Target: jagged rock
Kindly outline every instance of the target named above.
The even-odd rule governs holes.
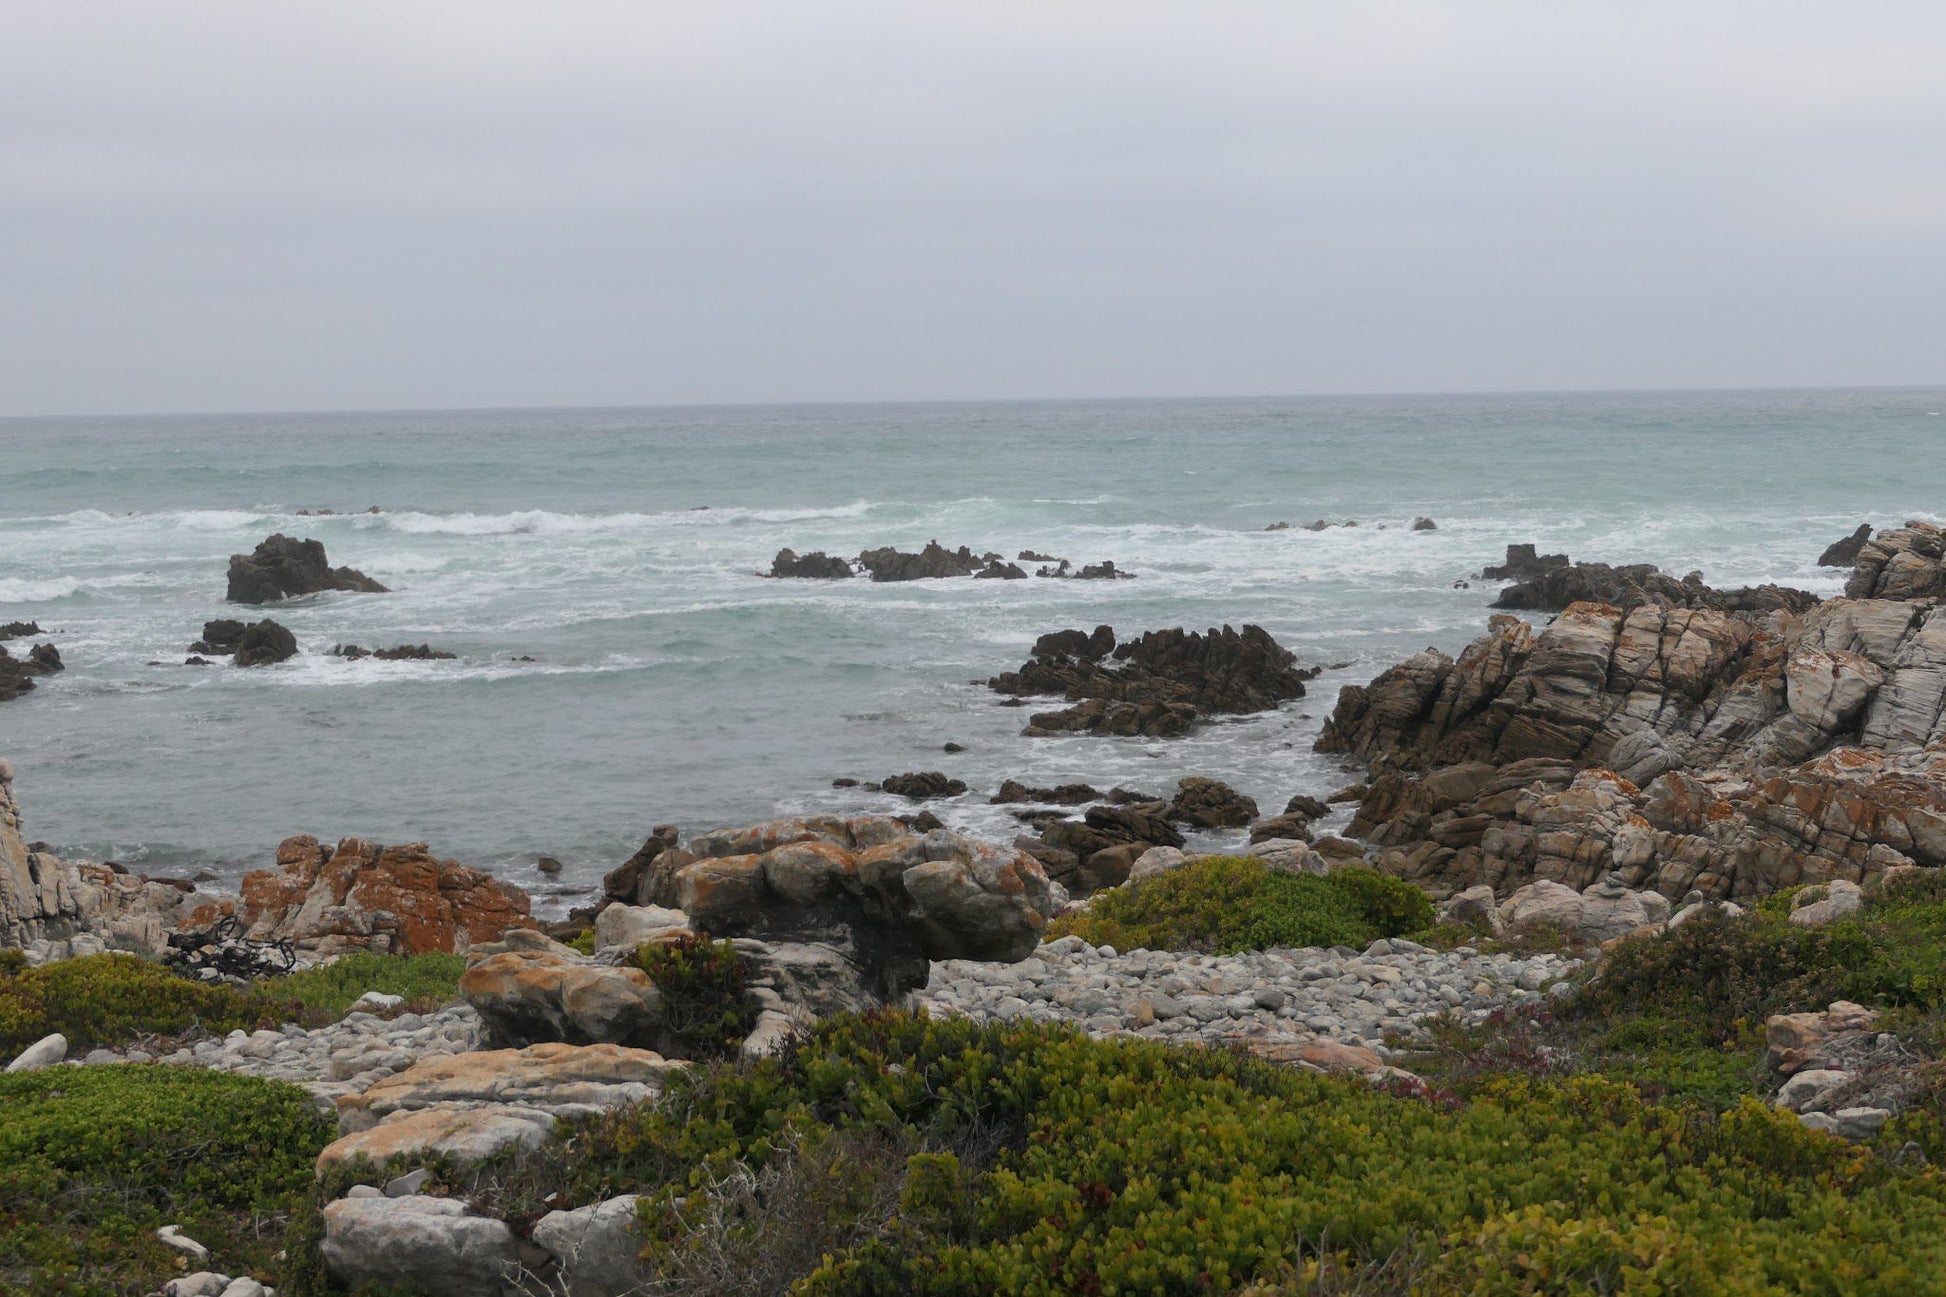
[[[1845,593],[1848,599],[1911,600],[1946,596],[1946,528],[1919,521],[1908,521],[1902,528],[1884,530],[1859,549],[1853,573],[1847,581]]]
[[[235,619],[222,618],[205,622],[201,639],[189,645],[189,651],[196,654],[227,655],[236,651],[248,627],[245,622]]]
[[[26,621],[15,621],[0,624],[0,641],[39,635],[47,633],[36,622]]]
[[[1112,560],[1104,560],[1098,564],[1090,564],[1075,570],[1067,560],[1059,560],[1055,565],[1038,568],[1034,576],[1045,578],[1095,580],[1133,579],[1134,574],[1119,570]]]
[[[429,645],[401,645],[391,648],[367,649],[355,644],[337,644],[330,651],[330,655],[352,660],[369,658],[382,661],[419,660],[454,660],[458,656],[454,653],[432,649]]]
[[[1329,814],[1328,804],[1314,797],[1302,794],[1297,794],[1288,799],[1283,811],[1284,815],[1301,815],[1312,819],[1321,818]]]
[[[1045,637],[1036,645],[1037,654],[1019,669],[990,679],[990,688],[1007,695],[1060,694],[1077,706],[1031,717],[1027,735],[1080,732],[1167,737],[1181,735],[1208,714],[1261,712],[1304,694],[1304,682],[1318,673],[1298,668],[1295,658],[1258,626],[1246,625],[1240,633],[1228,626],[1200,635],[1177,629],[1151,632],[1111,650],[1115,666],[1104,665],[1098,657],[1073,656],[1068,631],[1057,645]],[[1090,652],[1103,636],[1100,629],[1090,640]]]
[[[408,1288],[431,1297],[485,1297],[518,1291],[510,1281],[520,1254],[514,1230],[504,1221],[471,1214],[462,1200],[413,1195],[401,1198],[344,1198],[326,1205],[322,1212],[325,1229],[320,1251],[331,1277],[348,1288],[366,1284]]]
[[[233,602],[260,604],[321,592],[341,590],[385,593],[386,587],[350,567],[331,568],[322,542],[307,539],[301,541],[276,533],[260,543],[250,555],[231,555],[226,598]]]
[[[1503,565],[1486,567],[1479,575],[1481,580],[1526,581],[1540,576],[1553,569],[1568,567],[1570,559],[1564,554],[1539,555],[1534,543],[1508,544]]]
[[[1302,814],[1288,813],[1258,821],[1250,826],[1250,842],[1255,843],[1273,839],[1294,840],[1308,842],[1310,838],[1310,817]]]
[[[47,675],[63,670],[64,666],[54,645],[46,643],[32,646],[24,659],[16,659],[4,646],[0,644],[0,702],[8,701],[32,691],[35,686],[35,677]]]
[[[1838,1050],[1846,1038],[1877,1031],[1878,1016],[1875,1011],[1847,1000],[1830,1003],[1826,1011],[1774,1015],[1766,1020],[1766,1065],[1773,1071],[1786,1075],[1825,1065]]]
[[[328,955],[358,950],[402,954],[465,950],[472,944],[495,941],[511,928],[532,926],[529,897],[518,888],[453,861],[436,859],[424,843],[390,846],[350,837],[329,848],[308,834],[285,839],[277,849],[277,870],[253,871],[242,880],[243,917],[252,940],[289,939],[298,949]]]
[[[1428,531],[1437,529],[1437,524],[1432,518],[1420,516],[1413,519],[1410,529],[1414,531]]]
[[[1073,629],[1046,633],[1036,639],[1032,652],[1034,658],[1065,656],[1084,661],[1097,661],[1107,657],[1116,649],[1116,638],[1111,626],[1099,625],[1091,633]]]
[[[1078,805],[1103,799],[1103,794],[1089,784],[1065,784],[1052,787],[1030,787],[1012,779],[1003,782],[996,794],[990,800],[990,804],[1037,803],[1060,805]]]
[[[1243,827],[1257,817],[1258,807],[1254,800],[1241,794],[1223,781],[1190,776],[1179,781],[1178,790],[1164,812],[1165,819],[1206,828]]]
[[[1547,569],[1505,588],[1491,606],[1502,609],[1558,611],[1578,602],[1610,603],[1628,607],[1646,603],[1673,608],[1705,608],[1723,611],[1804,611],[1820,601],[1807,592],[1771,585],[1723,591],[1715,590],[1693,577],[1678,581],[1648,564],[1613,566],[1603,563],[1582,562]]]
[[[987,563],[985,567],[974,573],[975,579],[991,579],[1022,580],[1027,579],[1027,573],[1016,564],[996,560]]]
[[[532,1228],[533,1241],[555,1257],[566,1280],[566,1297],[610,1297],[642,1289],[648,1277],[639,1258],[647,1241],[643,1233],[635,1194],[626,1194],[577,1209],[552,1211],[541,1217]]]
[[[885,792],[917,800],[957,796],[966,792],[967,786],[963,781],[949,777],[941,771],[926,772],[909,772],[888,777],[880,781],[880,789]]]
[[[631,905],[642,904],[652,888],[649,875],[658,858],[675,847],[679,838],[679,829],[673,824],[655,825],[642,847],[623,864],[603,877],[603,895]]]
[[[836,579],[851,578],[854,574],[850,563],[842,557],[830,556],[819,550],[802,556],[789,548],[783,548],[775,557],[768,576],[775,578]]]
[[[1828,567],[1852,567],[1859,554],[1871,538],[1873,529],[1870,523],[1864,523],[1848,536],[1831,544],[1818,556],[1817,565]]]
[[[234,652],[234,663],[241,668],[272,664],[286,660],[298,654],[298,645],[292,632],[273,620],[267,619],[249,625],[240,639]]]
[[[948,550],[931,540],[918,554],[906,553],[887,547],[866,551],[859,556],[857,563],[867,571],[874,582],[884,582],[946,578],[972,575],[986,565],[984,558],[962,545],[956,552]]]

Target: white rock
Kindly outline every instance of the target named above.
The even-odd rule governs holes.
[[[1806,1069],[1790,1077],[1779,1090],[1775,1099],[1775,1105],[1796,1113],[1802,1113],[1814,1109],[1823,1096],[1835,1090],[1850,1080],[1850,1074],[1842,1070],[1828,1069]]]
[[[68,1044],[67,1038],[62,1033],[53,1033],[41,1039],[18,1055],[5,1069],[6,1073],[21,1073],[41,1070],[59,1063],[65,1058]]]
[[[468,1214],[465,1203],[453,1199],[413,1196],[398,1199],[376,1198],[341,1199],[324,1207],[325,1235],[320,1252],[332,1277],[349,1288],[365,1283],[412,1287],[435,1297],[485,1297],[507,1291],[506,1278],[518,1259],[518,1246],[511,1228],[503,1221]]]
[[[625,1195],[571,1211],[551,1211],[533,1226],[532,1240],[557,1258],[567,1279],[568,1297],[604,1297],[633,1290],[646,1281],[637,1259],[644,1243],[639,1228],[636,1195]]]
[[[1181,868],[1186,861],[1185,853],[1179,849],[1164,846],[1150,848],[1135,860],[1128,876],[1128,882],[1136,882]]]
[[[202,1260],[207,1258],[208,1250],[205,1246],[181,1233],[178,1226],[171,1224],[157,1229],[155,1237],[165,1245],[184,1254],[193,1260]]]
[[[352,1010],[359,1010],[373,1012],[388,1010],[402,1006],[406,999],[402,996],[371,990],[360,996],[351,1006]]]
[[[252,1277],[244,1276],[232,1280],[220,1293],[218,1297],[265,1297],[266,1289],[262,1283]]]
[[[232,1281],[229,1276],[214,1272],[200,1271],[173,1279],[164,1284],[162,1291],[165,1297],[222,1297]]]
[[[1813,894],[1808,890],[1795,899],[1798,903],[1789,917],[1791,923],[1803,926],[1817,926],[1832,922],[1858,912],[1863,907],[1863,890],[1857,883],[1846,880],[1834,880],[1823,887],[1824,895],[1805,902],[1805,897]]]
[[[594,928],[598,949],[635,948],[663,932],[689,930],[689,918],[683,911],[655,906],[632,906],[616,904],[603,909],[596,918]]]

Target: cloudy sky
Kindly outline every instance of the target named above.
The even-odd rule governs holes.
[[[0,3],[0,413],[1946,383],[1946,7],[1933,3],[1206,3],[1079,0],[676,4],[663,1]]]

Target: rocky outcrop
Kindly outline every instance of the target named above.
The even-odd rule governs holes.
[[[1671,608],[1704,608],[1725,611],[1804,611],[1819,602],[1814,594],[1769,584],[1732,590],[1716,590],[1704,584],[1699,573],[1678,580],[1647,564],[1618,566],[1586,562],[1548,568],[1505,588],[1492,606],[1500,609],[1558,611],[1575,603],[1587,601],[1611,603],[1627,607],[1648,603]]]
[[[1946,865],[1946,614],[1926,603],[1833,600],[1802,616],[1759,617],[1699,610],[1576,604],[1542,632],[1504,617],[1456,659],[1420,653],[1363,688],[1345,689],[1318,747],[1362,757],[1377,771],[1350,831],[1387,850],[1381,865],[1443,893],[1486,883],[1504,894],[1532,881],[1553,881],[1581,891],[1612,870],[1629,888],[1649,888],[1672,900],[1696,891],[1711,899],[1752,897],[1798,883],[1859,882],[1900,864]]]
[[[1018,849],[997,847],[942,828],[920,834],[888,816],[793,818],[697,835],[677,849],[659,851],[641,874],[635,891],[642,902],[686,912],[693,927],[716,937],[748,937],[770,942],[814,943],[843,953],[876,998],[886,1002],[925,982],[929,960],[952,958],[1013,961],[1032,953],[1053,907],[1047,879],[1037,861]]]
[[[331,568],[323,544],[315,540],[298,540],[278,533],[266,538],[248,555],[231,555],[226,596],[230,602],[261,604],[327,591],[386,592],[387,587],[349,566]]]
[[[1015,780],[1004,780],[997,792],[989,800],[991,804],[1035,803],[1055,805],[1079,805],[1104,799],[1104,794],[1092,786],[1084,783],[1066,784],[1049,787],[1032,787]]]
[[[513,1281],[522,1253],[512,1228],[503,1220],[472,1214],[460,1199],[414,1195],[395,1198],[375,1194],[341,1199],[323,1207],[324,1234],[319,1251],[332,1278],[349,1289],[368,1284],[407,1289],[434,1297],[491,1297],[520,1291]]]
[[[0,641],[46,634],[37,622],[25,621],[14,621],[0,624]]]
[[[772,578],[805,579],[846,579],[854,575],[851,564],[844,558],[817,551],[800,556],[793,549],[783,548],[774,558],[768,576]]]
[[[1180,780],[1177,792],[1165,811],[1166,819],[1203,828],[1233,828],[1247,825],[1258,816],[1257,803],[1222,781],[1198,777],[1191,777]]]
[[[337,644],[330,651],[330,655],[351,660],[371,659],[386,661],[456,660],[457,654],[433,649],[428,644],[412,645],[400,645],[390,648],[367,649],[355,644]]]
[[[988,561],[982,569],[974,573],[975,579],[992,579],[1015,580],[1027,579],[1027,573],[1015,563],[1006,562],[996,558]]]
[[[889,582],[969,576],[981,570],[999,555],[975,555],[966,545],[949,551],[934,540],[917,553],[905,553],[888,546],[867,551],[859,555],[858,562],[874,582]]]
[[[253,940],[289,939],[300,950],[327,956],[359,950],[398,954],[467,950],[473,944],[498,940],[511,928],[533,926],[527,894],[482,872],[433,856],[424,843],[390,846],[350,837],[331,848],[308,834],[286,839],[277,849],[277,869],[248,873],[242,883],[243,916]]]
[[[15,658],[4,645],[0,645],[0,702],[12,700],[32,691],[35,686],[35,677],[48,675],[65,669],[58,651],[51,642],[31,646],[24,658]]]
[[[1186,840],[1170,821],[1171,804],[1161,800],[1089,807],[1082,820],[1058,820],[1044,826],[1039,837],[1016,838],[1015,846],[1033,856],[1051,880],[1061,885],[1071,897],[1081,898],[1127,881],[1137,861],[1153,847],[1182,848]]]
[[[1295,657],[1259,626],[1246,625],[1240,633],[1229,626],[1199,634],[1177,629],[1148,632],[1139,639],[1114,646],[1106,656],[1096,650],[1114,632],[1099,627],[1079,654],[1078,630],[1038,640],[1034,657],[1017,670],[990,679],[989,686],[999,693],[1015,696],[1059,694],[1075,705],[1060,711],[1033,715],[1024,733],[1030,736],[1075,732],[1171,737],[1181,735],[1210,714],[1263,712],[1304,694],[1306,681],[1318,673],[1298,667]]]
[[[192,655],[233,656],[236,665],[245,667],[271,664],[287,660],[299,652],[295,637],[287,628],[271,619],[248,623],[233,619],[217,619],[205,623],[201,638],[188,646]]]
[[[1530,581],[1554,569],[1568,567],[1570,560],[1566,554],[1539,555],[1533,542],[1507,545],[1503,565],[1485,567],[1479,575],[1482,580]]]
[[[1833,543],[1822,552],[1817,561],[1818,566],[1835,567],[1851,567],[1872,535],[1873,529],[1870,523],[1864,523],[1848,536]]]
[[[1845,593],[1848,599],[1911,600],[1946,597],[1946,527],[1919,521],[1909,521],[1903,527],[1883,530],[1860,548]]]
[[[1133,579],[1134,574],[1118,569],[1112,560],[1104,560],[1097,564],[1089,564],[1076,569],[1064,558],[1051,566],[1044,566],[1036,570],[1035,576],[1043,578],[1099,580]]]
[[[915,800],[922,800],[957,796],[966,792],[967,784],[938,771],[910,772],[886,777],[878,783],[881,791]]]

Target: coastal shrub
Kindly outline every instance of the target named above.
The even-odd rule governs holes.
[[[704,1065],[672,1078],[661,1101],[577,1130],[559,1157],[580,1192],[637,1192],[658,1292],[785,1291],[783,1271],[802,1268],[789,1291],[815,1297],[903,1292],[923,1295],[1340,1291],[1342,1276],[1387,1272],[1428,1293],[1939,1293],[1946,1290],[1946,1177],[1807,1130],[1791,1116],[1747,1099],[1719,1114],[1647,1101],[1634,1087],[1596,1078],[1496,1080],[1462,1101],[1429,1102],[1220,1051],[1133,1040],[1098,1040],[1052,1024],[985,1024],[893,1013],[830,1019],[785,1054],[750,1066]],[[721,1258],[762,1256],[766,1285],[740,1290],[724,1279]]]
[[[31,1294],[140,1294],[153,1291],[181,1271],[180,1256],[153,1238],[155,1228],[171,1222],[212,1250],[206,1269],[270,1276],[288,1217],[311,1190],[315,1157],[335,1131],[300,1087],[224,1073],[148,1064],[54,1069],[0,1078],[0,1292]]]
[[[685,1057],[733,1057],[742,1041],[756,1025],[757,1013],[746,997],[748,969],[731,941],[712,942],[700,935],[686,934],[667,944],[644,944],[637,949],[635,961],[662,994],[665,1029],[674,1037]]]
[[[358,998],[370,991],[402,996],[414,1009],[437,1008],[457,998],[459,979],[467,965],[464,956],[440,952],[406,956],[357,952],[342,957],[333,962],[260,983],[255,989],[261,996],[292,1008],[292,1020],[314,1019],[327,1022],[340,1020]]]
[[[0,1053],[16,1052],[51,1032],[64,1033],[72,1050],[123,1045],[144,1035],[176,1036],[197,1026],[219,1035],[235,1028],[255,1026],[267,1008],[257,996],[229,986],[197,983],[129,954],[105,954],[53,962],[36,968],[0,973]]]
[[[1274,870],[1261,860],[1245,857],[1218,857],[1191,863],[1162,875],[1097,895],[1087,910],[1058,920],[1047,928],[1049,938],[1075,934],[1094,945],[1231,953],[1275,947],[1364,945],[1380,937],[1398,936],[1430,926],[1434,917],[1430,900],[1414,885],[1364,867],[1343,868],[1322,876]]]

